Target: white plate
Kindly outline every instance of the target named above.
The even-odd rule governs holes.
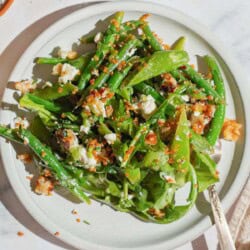
[[[244,115],[250,113],[247,105],[247,96],[248,90],[239,66],[235,63],[220,44],[215,40],[213,35],[205,28],[196,23],[188,17],[174,10],[159,5],[142,2],[127,2],[115,2],[99,4],[77,11],[54,24],[39,36],[23,54],[11,76],[10,81],[14,81],[31,77],[33,65],[33,59],[38,56],[47,56],[55,46],[60,46],[67,49],[80,37],[94,28],[96,23],[118,10],[125,10],[125,20],[138,18],[141,14],[148,13],[154,14],[150,18],[150,26],[168,43],[172,42],[178,37],[184,35],[188,38],[187,50],[190,54],[192,62],[196,61],[195,55],[203,55],[207,54],[214,55],[219,61],[225,77],[227,96],[227,117],[235,118],[244,125],[243,137],[236,144],[223,142],[223,155],[219,167],[221,174],[221,181],[217,186],[225,209],[229,208],[238,195],[249,173],[247,162],[249,158],[245,150],[249,145],[246,139],[249,134],[249,118]],[[160,225],[143,222],[126,213],[117,212],[108,207],[95,202],[90,206],[77,203],[57,194],[50,197],[38,196],[31,191],[30,184],[26,177],[33,168],[27,168],[20,161],[16,160],[16,152],[11,144],[8,144],[1,138],[1,150],[3,162],[9,179],[18,197],[33,217],[51,233],[60,232],[59,238],[76,247],[82,249],[171,249],[195,238],[211,225],[211,221],[209,217],[209,205],[200,197],[196,205],[185,217],[178,221],[167,225]],[[15,115],[14,111],[6,110],[1,110],[0,123],[8,124]],[[16,103],[11,89],[7,88],[3,98],[4,103]],[[79,218],[89,221],[90,225],[75,222],[76,217],[71,214],[71,209],[76,209],[79,213]],[[36,74],[40,73],[36,69]]]

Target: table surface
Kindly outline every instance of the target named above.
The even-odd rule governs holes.
[[[19,57],[35,37],[55,21],[72,12],[93,3],[95,1],[71,0],[19,0],[14,2],[10,9],[4,16],[0,17],[0,94],[8,80],[9,75]],[[179,10],[195,19],[212,30],[217,36],[231,52],[246,71],[250,69],[250,31],[249,27],[250,21],[250,0],[212,0],[208,1],[196,0],[152,0],[152,2],[163,4]],[[0,166],[0,249],[7,250],[13,250],[17,248],[17,243],[19,250],[33,249],[38,250],[49,249],[47,250],[70,249],[74,249],[52,236],[33,219],[17,199],[7,179],[2,166]],[[212,227],[197,239],[178,248],[178,250],[189,250],[194,249],[198,250],[212,249],[216,249],[218,243],[216,233],[215,227]],[[17,235],[18,230],[24,232],[24,237],[18,237]],[[246,81],[250,81],[250,76],[246,75]]]

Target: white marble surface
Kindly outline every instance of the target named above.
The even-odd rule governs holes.
[[[4,16],[0,18],[0,85],[2,90],[15,63],[24,50],[38,34],[55,21],[77,9],[82,8],[92,1],[72,0],[17,0]],[[207,1],[197,0],[155,0],[151,2],[160,3],[175,8],[194,18],[199,22],[209,27],[231,51],[231,52],[247,72],[250,68],[250,0],[211,0]],[[63,243],[46,232],[26,211],[17,199],[6,178],[6,176],[1,165],[0,167],[0,250],[13,250],[18,248],[20,250],[33,249],[38,250],[47,249],[51,250],[66,249],[74,249]],[[204,236],[193,242],[179,248],[178,250],[198,249],[200,250],[207,249],[211,250],[216,249],[217,243],[215,228],[213,227],[206,232]],[[18,231],[23,231],[25,236],[21,237],[16,236]]]

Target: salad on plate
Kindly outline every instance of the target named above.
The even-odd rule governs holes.
[[[96,43],[95,49],[85,54],[79,54],[75,51],[67,51],[60,49],[57,57],[39,57],[34,61],[39,65],[46,64],[52,67],[52,75],[56,76],[56,82],[45,82],[39,79],[25,80],[14,83],[19,93],[19,107],[34,114],[32,119],[18,117],[9,125],[0,125],[0,135],[8,140],[18,142],[31,149],[32,155],[27,153],[18,155],[19,159],[27,163],[34,160],[40,171],[40,175],[36,182],[35,192],[39,194],[50,195],[55,186],[63,186],[82,201],[89,204],[94,199],[106,204],[119,211],[128,212],[145,221],[157,223],[170,223],[184,216],[195,203],[199,192],[206,190],[209,186],[219,181],[219,176],[215,162],[211,156],[220,135],[227,140],[236,141],[240,135],[241,125],[234,120],[225,120],[225,90],[222,76],[218,64],[213,57],[207,55],[203,57],[208,67],[208,74],[200,74],[189,61],[189,56],[185,49],[185,38],[181,37],[171,46],[165,44],[150,28],[147,13],[137,20],[123,22],[124,12],[114,13],[106,30],[89,37],[81,39],[81,43]],[[178,191],[183,188],[188,190],[188,196],[178,199]]]

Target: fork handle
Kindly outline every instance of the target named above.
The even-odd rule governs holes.
[[[208,188],[208,190],[209,196],[215,222],[218,236],[219,242],[221,249],[222,250],[236,250],[235,245],[230,232],[225,216],[222,208],[221,203],[214,185],[213,185]]]

